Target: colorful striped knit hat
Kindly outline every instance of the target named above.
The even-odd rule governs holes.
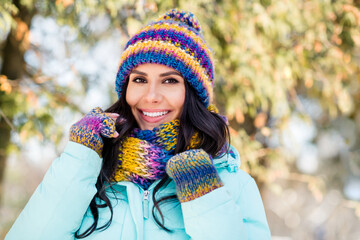
[[[154,22],[143,28],[129,40],[122,54],[116,79],[116,91],[120,99],[124,85],[128,76],[134,68],[141,64],[148,63],[153,63],[162,64],[177,70],[188,82],[193,88],[205,106],[208,107],[212,100],[214,80],[214,68],[211,53],[202,35],[200,26],[197,19],[192,13],[174,9],[161,16]]]

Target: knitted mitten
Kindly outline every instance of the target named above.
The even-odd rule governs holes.
[[[166,171],[169,176],[175,181],[177,195],[180,202],[186,202],[200,197],[218,188],[224,186],[220,179],[210,157],[204,150],[200,149],[193,149],[178,154],[170,158],[166,166]]]
[[[103,141],[101,137],[102,136],[110,138],[117,137],[118,135],[115,128],[115,122],[114,118],[119,115],[115,113],[106,113],[100,108],[98,107],[93,109],[87,114],[78,122],[71,126],[70,131],[70,141],[76,142],[88,147],[92,149],[98,153],[100,158],[103,147]]]

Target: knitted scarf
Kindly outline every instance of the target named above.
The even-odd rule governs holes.
[[[172,121],[162,124],[158,127],[151,130],[143,130],[136,128],[133,130],[131,134],[122,141],[120,149],[118,167],[114,175],[114,181],[130,181],[136,183],[144,189],[146,189],[156,180],[163,178],[166,174],[165,169],[167,161],[173,156],[176,146],[179,129],[179,120],[172,120]],[[197,134],[194,134],[191,140],[189,149],[194,149],[198,144]]]

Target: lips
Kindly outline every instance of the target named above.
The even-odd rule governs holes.
[[[156,109],[138,109],[139,112],[141,117],[145,122],[152,123],[156,123],[161,121],[166,118],[171,111],[170,110]]]

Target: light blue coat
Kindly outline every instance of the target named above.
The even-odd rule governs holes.
[[[228,154],[221,158],[214,159],[214,163],[223,182],[224,186],[194,200],[180,204],[178,201],[161,204],[160,208],[165,218],[165,226],[174,232],[169,233],[160,228],[154,221],[151,211],[153,206],[152,193],[157,182],[153,183],[147,192],[132,182],[120,182],[115,185],[116,196],[110,192],[114,215],[110,227],[103,231],[96,231],[84,239],[95,240],[113,240],[172,239],[176,240],[191,239],[195,240],[224,239],[258,239],[263,240],[270,239],[270,233],[267,222],[262,201],[255,181],[246,173],[238,169],[241,161],[236,150],[232,148],[234,154]],[[74,240],[74,234],[81,226],[81,233],[93,223],[92,216],[88,207],[96,191],[95,185],[101,166],[102,160],[95,151],[77,143],[69,142],[61,156],[54,161],[42,181],[8,233],[4,240]],[[175,185],[173,181],[157,193],[159,197],[175,194]],[[110,212],[107,207],[100,210],[98,227],[109,220]]]

